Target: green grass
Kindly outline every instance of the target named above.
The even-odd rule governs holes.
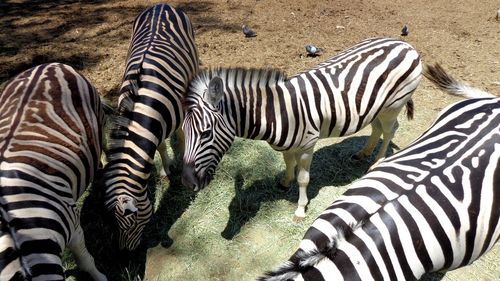
[[[284,168],[280,153],[275,152],[265,143],[239,139],[235,143],[221,163],[213,182],[204,190],[198,193],[189,207],[169,230],[168,235],[174,242],[168,249],[159,245],[149,250],[149,255],[153,262],[148,261],[147,276],[148,280],[252,280],[265,269],[269,269],[293,253],[305,230],[311,223],[315,216],[331,203],[332,199],[325,195],[320,201],[314,199],[309,206],[307,219],[299,223],[293,222],[292,217],[298,197],[296,186],[286,191],[280,189],[277,184]],[[322,188],[327,182],[337,185],[348,182],[361,175],[369,165],[365,164],[358,167],[337,161],[326,156],[334,150],[347,152],[350,142],[333,148],[328,147],[318,150],[313,161],[313,168],[323,164],[325,169],[339,170],[339,166],[344,165],[347,169],[356,170],[358,174],[352,172],[338,173],[337,177],[323,177],[313,172],[309,197],[316,198],[320,192],[324,192],[328,189],[332,192],[340,194],[346,188],[338,187]]]
[[[363,175],[371,163],[353,161],[350,157],[362,148],[371,129],[366,128],[354,136],[321,140],[316,148],[311,169],[311,180],[308,192],[309,202],[306,220],[296,223],[292,219],[298,197],[297,185],[293,185],[289,190],[283,190],[278,187],[279,178],[283,175],[284,163],[280,153],[274,151],[264,142],[238,139],[223,159],[211,184],[197,194],[181,186],[179,168],[174,168],[170,180],[159,177],[156,173],[160,166],[158,160],[150,182],[150,194],[155,210],[152,220],[145,230],[143,247],[132,253],[117,252],[113,226],[107,218],[102,203],[102,193],[93,189],[83,202],[82,221],[90,252],[94,255],[98,267],[112,280],[147,280],[151,281],[176,280],[253,280],[265,271],[273,268],[289,258],[297,248],[304,233],[319,213],[348,188],[350,183]],[[442,275],[436,274],[428,276],[424,280],[500,280],[500,247],[498,244],[490,253],[470,266]],[[454,98],[437,99],[431,107],[423,109],[417,108],[416,120],[410,122],[400,117],[401,125],[394,141],[399,147],[404,147],[427,128],[439,110]],[[68,280],[88,280],[88,276],[76,269],[71,255],[65,254]],[[418,94],[421,99],[427,98],[430,93],[424,90]]]

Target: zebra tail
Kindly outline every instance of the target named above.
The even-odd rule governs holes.
[[[290,280],[298,276],[299,274],[297,266],[292,262],[288,261],[278,268],[278,269],[264,273],[264,275],[260,277],[258,277],[256,281],[281,281]]]
[[[406,111],[408,120],[413,120],[414,116],[414,103],[412,99],[411,99],[407,102],[406,107]]]
[[[264,276],[258,278],[257,281],[284,281],[293,280],[309,268],[314,266],[319,263],[322,259],[327,258],[333,260],[333,258],[337,249],[337,239],[345,239],[344,236],[344,230],[338,229],[338,237],[334,237],[326,247],[322,249],[317,249],[309,251],[298,250],[291,259],[283,264],[275,270],[264,273]],[[351,229],[345,231],[347,233],[352,233]]]
[[[309,268],[314,266],[319,263],[322,259],[327,258],[331,258],[336,250],[336,238],[324,249],[320,250],[315,250],[307,252],[300,250],[288,261],[283,264],[275,270],[264,273],[264,276],[258,278],[257,281],[285,281],[292,280],[300,275]]]
[[[462,82],[455,79],[451,76],[437,63],[434,66],[430,65],[426,65],[423,74],[428,79],[443,91],[449,94],[457,96],[464,98],[475,98],[496,97],[491,94],[476,88],[470,86]]]

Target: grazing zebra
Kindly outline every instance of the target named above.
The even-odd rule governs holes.
[[[107,280],[105,276],[96,269],[93,258],[86,249],[76,202],[93,179],[100,161],[103,114],[100,98],[91,83],[69,66],[57,63],[52,63],[34,67],[21,73],[8,83],[0,96],[0,280],[65,280],[61,256],[66,244],[71,249],[80,268],[88,272],[96,280]]]
[[[282,151],[286,167],[286,174],[281,184],[287,188],[294,178],[296,168],[299,187],[298,209],[294,212],[296,220],[305,217],[305,207],[308,202],[306,191],[309,180],[309,171],[315,144],[320,138],[345,136],[355,133],[368,124],[372,125],[373,131],[365,147],[357,155],[359,159],[371,155],[382,133],[384,140],[376,159],[383,157],[398,125],[397,117],[403,106],[407,104],[408,116],[412,116],[413,106],[411,95],[421,80],[421,61],[418,53],[406,42],[387,38],[376,38],[363,41],[311,69],[286,79],[284,74],[275,70],[249,69],[214,69],[200,73],[193,81],[185,103],[186,116],[183,126],[186,150],[184,155],[183,184],[196,190],[205,186],[209,183],[219,162],[234,140],[235,136],[266,141],[276,150]]]
[[[280,268],[259,279],[268,281],[287,280],[417,280],[426,272],[451,270],[471,263],[494,246],[500,235],[500,113],[500,99],[470,87],[453,79],[436,64],[423,74],[448,93],[470,98],[451,105],[441,112],[434,124],[421,136],[406,148],[382,161],[355,183],[316,219],[308,230],[294,255]]]
[[[104,167],[102,183],[106,190],[106,207],[115,215],[119,229],[119,247],[133,250],[139,245],[142,232],[152,214],[152,208],[145,188],[151,172],[156,149],[160,152],[164,169],[167,170],[168,158],[166,151],[165,139],[178,129],[183,119],[182,102],[189,82],[198,70],[198,59],[192,26],[187,16],[183,12],[166,5],[160,4],[144,10],[135,20],[118,106],[120,114],[109,138],[108,162]]]

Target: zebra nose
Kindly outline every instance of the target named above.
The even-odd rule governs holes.
[[[124,212],[124,217],[127,217],[133,215],[135,216],[137,213],[137,211],[133,211],[133,210],[126,209]]]
[[[183,171],[182,174],[182,184],[187,187],[189,188],[193,188],[196,191],[198,188],[198,181],[195,175],[194,165],[184,165]]]

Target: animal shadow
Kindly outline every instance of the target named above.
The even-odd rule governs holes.
[[[339,143],[323,147],[314,153],[310,172],[310,182],[306,192],[309,200],[315,198],[318,194],[320,189],[325,186],[344,186],[363,176],[373,162],[372,158],[360,161],[353,159],[353,157],[366,143],[367,137],[352,137],[344,140]],[[241,228],[252,218],[256,215],[263,203],[285,199],[292,204],[297,204],[298,198],[298,187],[296,183],[286,190],[282,189],[279,185],[280,178],[283,176],[284,172],[274,177],[268,177],[258,180],[245,187],[245,180],[242,175],[242,171],[238,171],[235,177],[235,195],[229,206],[230,217],[225,228],[220,235],[226,239],[231,239],[240,232]],[[375,155],[379,147],[378,145],[374,154]],[[292,212],[289,217],[292,218]]]
[[[143,240],[146,244],[145,247],[150,248],[154,247],[160,244],[164,247],[170,247],[174,241],[168,236],[168,232],[173,225],[188,208],[195,197],[196,193],[192,190],[183,186],[181,182],[181,177],[182,167],[181,158],[176,154],[174,165],[169,168],[171,173],[167,179],[160,176],[155,168],[150,178],[150,184],[155,187],[150,189],[150,197],[159,198],[158,208],[155,210],[151,220],[145,228]],[[152,203],[155,199],[151,198]],[[168,186],[166,183],[168,180]]]
[[[118,227],[114,218],[107,210],[104,204],[104,189],[95,184],[90,189],[81,209],[81,225],[84,231],[85,235],[86,246],[94,258],[97,268],[111,280],[140,280],[144,277],[146,260],[147,248],[140,246],[136,250],[132,251],[119,250],[117,232]],[[65,274],[70,275],[74,273],[77,280],[92,280],[89,275],[87,279],[81,279],[81,272],[76,271],[74,272],[70,271]]]
[[[97,266],[110,280],[142,280],[145,272],[147,250],[161,243],[162,247],[168,247],[174,242],[168,235],[168,231],[189,206],[194,198],[195,193],[181,185],[181,165],[178,159],[171,168],[171,174],[168,179],[164,179],[154,167],[148,182],[148,194],[151,202],[159,201],[158,207],[154,212],[150,221],[145,228],[139,247],[133,251],[118,250],[118,227],[114,217],[107,210],[104,204],[104,189],[100,182],[96,181],[90,190],[81,209],[81,224],[84,229],[87,247],[94,258]],[[69,270],[66,275],[71,275],[81,280],[86,280],[87,274],[78,270]]]

